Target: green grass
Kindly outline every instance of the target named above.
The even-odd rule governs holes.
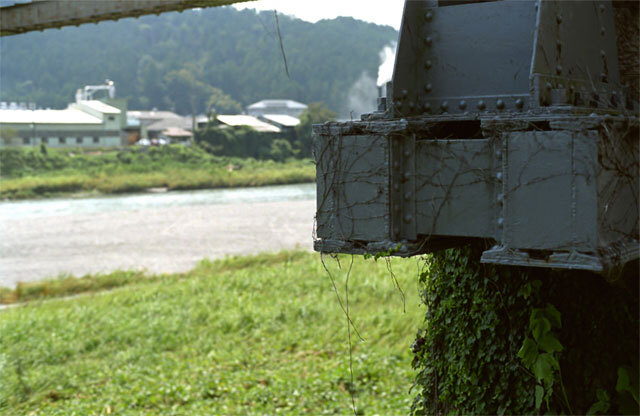
[[[162,148],[141,149],[133,148],[104,150],[91,153],[78,149],[49,149],[45,155],[34,149],[0,149],[0,198],[17,199],[58,196],[73,193],[102,193],[106,194],[140,192],[152,188],[166,188],[170,190],[210,189],[246,186],[257,186],[313,182],[315,178],[315,166],[311,160],[305,159],[281,162],[219,157],[211,155],[198,147],[166,146]]]
[[[366,343],[353,338],[354,385],[350,384],[346,320],[318,254],[294,251],[202,262],[188,274],[144,275],[124,272],[47,282],[23,290],[23,299],[48,298],[0,311],[0,414],[77,415],[121,414],[126,415],[154,415],[351,414],[348,390],[354,390],[358,410],[367,415],[407,414],[412,397],[409,391],[413,380],[409,347],[425,312],[418,307],[417,261],[396,259],[390,263],[406,295],[406,310],[384,262],[355,258],[349,282],[349,304],[351,315]],[[339,266],[333,259],[325,259],[344,301],[345,276],[352,258],[342,255]],[[64,300],[57,297],[81,292],[89,294]]]
[[[284,164],[266,168],[245,169],[238,172],[232,172],[222,169],[176,169],[161,171],[153,173],[121,173],[112,175],[102,174],[98,175],[82,174],[77,173],[57,176],[31,176],[19,178],[7,179],[0,181],[0,198],[15,199],[57,196],[70,193],[85,192],[96,192],[109,194],[118,193],[139,192],[152,188],[165,187],[169,190],[184,190],[224,188],[246,186],[259,186],[313,182],[315,178],[315,169],[312,165],[292,167]]]

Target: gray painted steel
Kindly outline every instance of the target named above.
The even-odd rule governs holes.
[[[314,125],[318,188],[316,251],[370,253],[393,248],[396,255],[408,256],[462,244],[477,237],[488,242],[482,261],[500,264],[583,269],[607,273],[639,257],[638,228],[639,123],[637,103],[631,103],[620,83],[612,7],[607,1],[568,2],[545,0],[533,2],[512,1],[466,2],[439,8],[435,1],[406,1],[393,79],[386,98],[379,100],[379,110],[356,121]]]
[[[21,3],[0,8],[0,36],[14,35],[27,32],[87,23],[95,23],[106,20],[116,20],[123,18],[172,11],[181,11],[189,8],[218,6],[253,0],[35,0],[29,3]]]

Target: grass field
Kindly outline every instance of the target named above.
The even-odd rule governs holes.
[[[349,392],[353,390],[359,415],[407,414],[411,401],[412,372],[410,346],[425,311],[418,304],[416,260],[393,259],[390,264],[406,296],[406,314],[401,296],[384,261],[354,259],[348,287],[350,314],[365,342],[352,333],[354,384],[350,379],[346,319],[318,254],[295,251],[211,261],[205,260],[187,274],[163,275],[143,275],[126,272],[34,284],[4,291],[5,302],[39,299],[0,311],[0,414],[15,415],[172,415],[353,414]],[[345,283],[352,257],[341,256],[339,263],[329,257],[324,260],[345,303]],[[57,297],[81,292],[87,294],[62,300]]]
[[[81,149],[48,149],[45,155],[37,149],[0,149],[0,198],[17,199],[57,196],[75,193],[117,193],[138,192],[153,188],[166,188],[170,190],[208,189],[247,186],[257,186],[313,182],[315,178],[315,165],[310,159],[292,159],[282,162],[274,161],[220,157],[209,154],[197,146],[189,147],[175,145],[148,149],[142,148],[108,149],[89,153]]]

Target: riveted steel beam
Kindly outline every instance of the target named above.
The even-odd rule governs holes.
[[[16,4],[0,8],[0,36],[13,35],[33,31],[40,31],[51,28],[60,28],[66,26],[100,22],[106,20],[117,20],[121,18],[134,17],[149,14],[157,14],[172,11],[181,11],[187,9],[199,7],[212,7],[253,0],[82,0],[34,0],[33,2]]]
[[[321,251],[356,253],[381,251],[401,245],[397,255],[413,255],[479,238],[494,242],[495,246],[484,253],[481,261],[502,264],[585,269],[603,273],[638,257],[640,251],[638,209],[639,124],[637,117],[585,116],[566,115],[460,118],[452,119],[447,117],[381,121],[333,123],[314,126],[318,192],[317,226],[315,248]]]
[[[370,253],[399,247],[395,255],[407,256],[467,243],[471,239],[483,239],[489,248],[482,255],[483,262],[507,265],[582,269],[606,274],[640,256],[639,204],[640,196],[638,173],[640,169],[638,106],[620,83],[613,11],[611,1],[535,1],[415,0],[406,2],[392,82],[387,84],[387,94],[377,111],[354,121],[313,126],[317,144],[330,143],[336,161],[328,162],[325,156],[317,158],[318,189],[327,189],[327,178],[332,178],[331,192],[318,195],[316,251]],[[371,210],[345,211],[343,207],[370,200]],[[350,166],[337,161],[361,159],[368,153],[369,170],[362,164]],[[376,150],[354,147],[364,134]],[[384,184],[389,186],[373,198],[370,183]],[[331,216],[325,206],[334,206]]]

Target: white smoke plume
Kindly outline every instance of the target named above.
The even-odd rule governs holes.
[[[342,120],[359,119],[361,114],[368,113],[375,111],[377,107],[378,87],[391,80],[393,71],[397,42],[393,42],[379,51],[380,62],[378,73],[377,82],[366,72],[362,73],[349,90],[345,111],[340,115]]]
[[[348,94],[346,113],[341,115],[344,120],[359,119],[361,114],[373,112],[377,106],[376,102],[378,95],[376,84],[374,79],[366,72],[362,72],[360,76],[351,87]]]
[[[378,69],[378,76],[376,84],[378,86],[384,86],[386,82],[391,81],[394,67],[394,64],[397,46],[397,42],[392,42],[392,43],[384,47],[379,53],[381,63]]]

